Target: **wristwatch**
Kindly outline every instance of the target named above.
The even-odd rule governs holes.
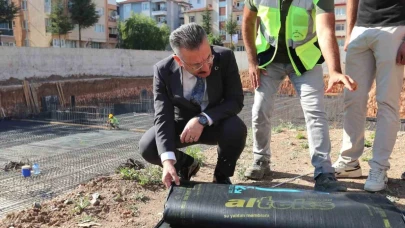
[[[207,117],[201,114],[197,116],[198,118],[198,122],[205,127],[208,125],[208,121]]]

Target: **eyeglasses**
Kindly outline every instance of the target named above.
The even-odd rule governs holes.
[[[190,67],[192,70],[197,71],[201,69],[204,65],[205,64],[212,64],[215,56],[211,54],[206,60],[201,63],[193,64],[192,65],[188,64],[177,55],[181,61],[182,62],[186,65]]]

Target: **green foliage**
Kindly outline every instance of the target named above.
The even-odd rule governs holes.
[[[365,139],[364,144],[364,146],[368,148],[372,147],[372,142],[369,140]]]
[[[0,0],[0,23],[5,23],[10,22],[14,19],[16,15],[19,11],[20,9],[16,6],[14,2],[10,2],[7,0]]]
[[[98,22],[100,16],[98,14],[96,10],[96,4],[91,0],[70,0],[70,4],[69,10],[71,15],[71,19],[73,24],[77,24],[79,29],[79,43],[80,41],[81,43],[81,30],[87,28],[88,28],[94,25]],[[79,44],[79,48],[80,46],[80,42]]]
[[[53,6],[52,11],[49,17],[51,21],[51,26],[47,27],[47,30],[53,34],[63,35],[66,34],[74,28],[73,24],[71,23],[70,19],[65,13],[65,9],[63,4],[61,0],[59,0],[59,2]]]
[[[225,29],[228,34],[230,34],[231,38],[231,43],[230,48],[233,50],[235,50],[235,45],[233,44],[232,35],[237,33],[238,27],[238,25],[236,20],[233,20],[232,14],[230,14],[229,18],[226,23],[225,25]]]
[[[283,126],[276,126],[278,127],[273,127],[272,130],[273,133],[280,133],[284,131],[282,127]]]
[[[301,132],[298,132],[297,136],[296,137],[296,138],[301,140],[302,139],[306,139],[305,135]]]
[[[211,33],[207,35],[209,43],[211,44],[209,45],[217,45],[222,46],[223,44],[222,45],[222,40],[220,36],[219,35],[215,35]]]
[[[122,168],[119,171],[123,179],[128,180],[133,180],[137,181],[140,185],[144,186],[160,184],[161,183],[162,171],[161,167],[152,165],[151,166],[147,166],[145,169],[137,170],[128,167]]]
[[[206,33],[207,34],[211,34],[212,28],[211,20],[212,21],[211,13],[208,8],[208,6],[203,13],[202,15],[203,19],[203,24],[202,26]]]
[[[74,212],[78,214],[82,213],[82,211],[90,205],[90,202],[88,197],[82,197],[77,201],[75,202],[75,206],[73,210]]]
[[[205,157],[203,153],[201,152],[201,148],[196,146],[190,146],[192,147],[187,147],[186,151],[184,152],[194,158],[202,167],[204,160],[205,162]]]
[[[130,18],[123,22],[120,22],[118,27],[119,33],[121,48],[127,49],[146,50],[165,50],[165,49],[169,43],[170,28],[165,24],[158,26],[156,21],[151,18],[141,14],[132,14]]]
[[[304,149],[308,149],[309,147],[309,145],[306,141],[305,143],[301,143],[301,147]]]

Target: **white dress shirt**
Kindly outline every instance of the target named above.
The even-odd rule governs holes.
[[[183,85],[183,95],[185,99],[190,100],[192,93],[194,87],[195,87],[197,80],[196,76],[192,75],[192,74],[182,68],[182,73],[183,79],[182,81]],[[162,163],[166,160],[172,160],[176,161],[175,153],[172,151],[168,151],[161,154],[161,159]],[[201,110],[204,111],[208,105],[209,101],[208,99],[207,88],[207,84],[205,79],[204,78],[205,88],[204,93],[203,100],[201,104]],[[208,124],[210,127],[213,123],[212,119],[206,114],[204,112],[200,113],[208,118]]]

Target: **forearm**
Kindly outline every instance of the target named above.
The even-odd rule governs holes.
[[[347,20],[347,26],[346,33],[347,37],[350,37],[352,31],[356,23],[357,19],[357,14],[358,10],[359,0],[350,0],[348,1],[347,2],[347,17],[346,22]]]
[[[335,27],[335,17],[333,13],[324,13],[326,14],[321,14],[317,16],[317,31],[318,41],[324,58],[329,70],[329,74],[334,73],[342,73],[340,62],[340,56],[334,29]]]
[[[249,64],[257,64],[257,52],[255,44],[256,34],[256,20],[257,16],[248,16],[244,16],[242,26],[242,34],[246,52]],[[248,14],[254,14],[256,13],[250,12]],[[244,11],[248,10],[250,9],[244,9],[246,10]],[[246,11],[245,14],[246,15]]]

